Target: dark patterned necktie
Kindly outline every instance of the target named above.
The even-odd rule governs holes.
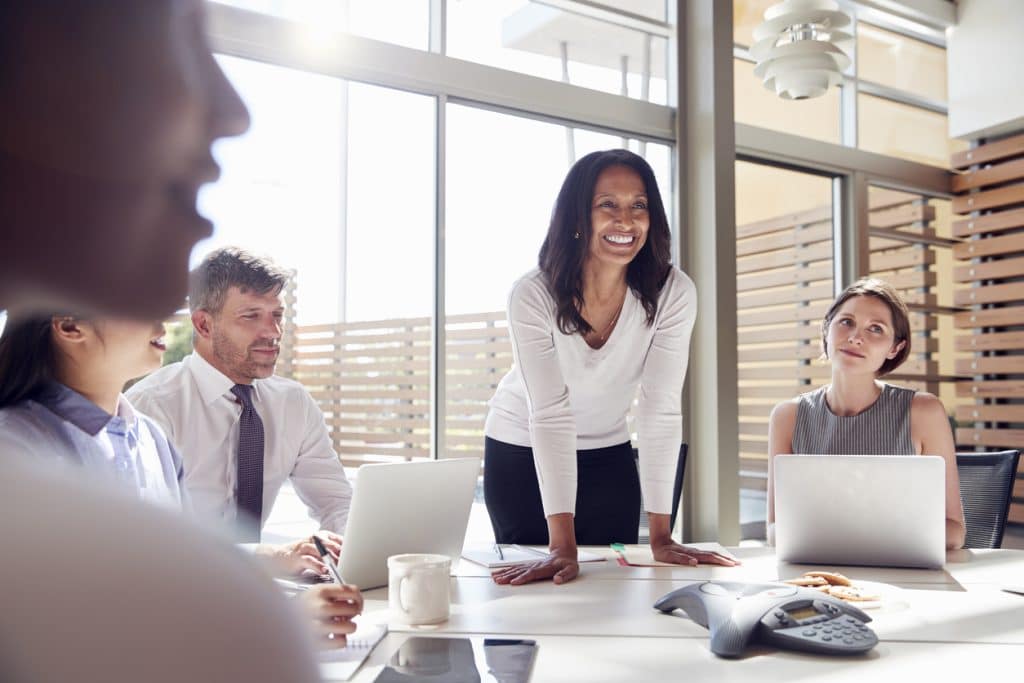
[[[239,400],[242,406],[242,410],[239,422],[239,439],[237,463],[237,488],[236,499],[239,542],[259,542],[261,525],[263,494],[264,434],[262,420],[253,405],[251,395],[253,386],[236,384],[230,390]]]

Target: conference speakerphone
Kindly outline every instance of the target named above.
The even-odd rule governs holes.
[[[729,582],[700,582],[669,592],[653,605],[665,614],[680,608],[697,623],[709,629],[711,652],[724,657],[738,657],[752,641],[805,652],[833,655],[856,655],[872,649],[879,641],[876,635],[866,624],[872,619],[861,610],[845,602],[814,589],[777,584],[760,584]]]

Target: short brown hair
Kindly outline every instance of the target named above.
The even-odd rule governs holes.
[[[243,293],[254,292],[258,294],[277,293],[281,291],[291,276],[290,272],[278,266],[269,258],[256,255],[236,247],[224,247],[209,253],[190,274],[189,291],[189,311],[205,310],[214,314],[219,313],[223,306],[230,286],[238,287]]]
[[[823,319],[821,331],[821,341],[824,355],[828,357],[827,337],[829,326],[844,303],[855,296],[870,296],[880,300],[888,306],[892,319],[894,334],[894,345],[901,342],[906,342],[893,358],[886,360],[875,374],[880,377],[890,373],[900,366],[910,354],[911,346],[909,312],[905,303],[895,288],[888,283],[876,278],[864,278],[847,287],[832,304]]]

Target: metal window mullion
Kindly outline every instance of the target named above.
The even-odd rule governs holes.
[[[431,459],[441,459],[446,451],[446,304],[445,300],[446,284],[445,222],[446,212],[446,128],[447,98],[443,95],[436,97],[435,158],[435,216],[434,261],[434,300],[432,326],[431,381],[433,402],[430,410],[431,442]]]
[[[843,145],[854,148],[858,147],[858,81],[857,77],[859,64],[857,47],[854,39],[849,55],[851,63],[844,75],[843,81],[840,86],[840,124],[841,140]],[[850,33],[856,36],[857,26],[857,19],[855,14],[851,19]]]
[[[870,275],[870,256],[867,176],[863,172],[856,171],[849,174],[835,178],[833,182],[833,258],[834,294],[837,294],[858,279]]]
[[[429,35],[428,50],[433,53],[444,55],[447,51],[447,0],[429,0]]]

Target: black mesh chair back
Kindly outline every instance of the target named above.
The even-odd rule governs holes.
[[[686,461],[688,449],[688,445],[684,442],[680,447],[676,471],[673,486],[670,528],[674,528],[679,508],[684,478]],[[641,499],[639,534],[638,542],[642,544],[649,543],[649,531],[648,520],[644,504]],[[634,447],[633,452],[634,458],[638,463],[638,452]]]
[[[966,526],[965,548],[997,548],[1001,546],[1019,460],[1019,450],[1007,450],[993,453],[960,453],[956,455],[960,486],[960,491]]]

